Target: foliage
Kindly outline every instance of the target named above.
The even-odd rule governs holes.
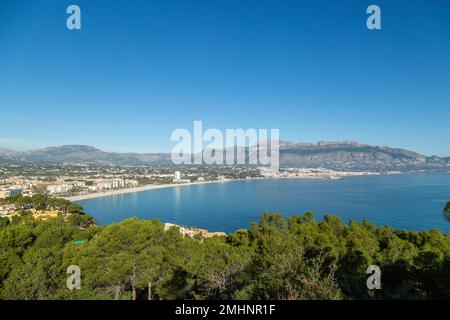
[[[143,221],[134,218],[102,227],[95,225],[89,216],[73,212],[68,219],[58,217],[42,221],[36,220],[31,216],[18,216],[10,223],[0,222],[0,298],[5,299],[444,299],[450,298],[450,236],[434,229],[422,232],[399,230],[388,227],[377,227],[366,221],[345,223],[337,217],[328,215],[318,223],[312,212],[291,217],[287,220],[280,214],[264,213],[258,223],[253,223],[248,230],[239,230],[225,237],[215,237],[207,239],[194,239],[182,236],[176,226],[164,232],[164,225],[157,220]],[[371,263],[381,267],[383,289],[376,292],[368,291],[366,285],[366,269]],[[68,211],[76,210],[66,202],[40,197],[19,200],[25,208],[29,202],[34,206],[63,208]],[[66,289],[67,268],[70,264],[80,266],[82,274],[81,290]]]
[[[450,222],[450,201],[448,201],[443,211],[443,214],[446,219]]]
[[[59,198],[52,198],[47,196],[43,194],[36,194],[31,197],[25,196],[20,195],[12,197],[8,197],[2,201],[8,204],[14,204],[17,209],[21,210],[25,210],[33,208],[36,210],[59,210],[65,213],[83,213],[83,208],[80,206],[72,203],[71,201]]]
[[[8,225],[9,225],[10,221],[9,218],[5,217],[0,217],[0,228],[5,227]]]

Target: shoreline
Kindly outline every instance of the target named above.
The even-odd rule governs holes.
[[[340,180],[343,176],[336,177],[332,176],[320,176],[316,177],[312,176],[303,176],[301,177],[284,177],[274,178],[260,177],[223,180],[223,181],[218,180],[210,181],[194,182],[178,184],[149,185],[138,187],[127,188],[91,193],[80,195],[64,197],[63,198],[72,202],[100,198],[131,193],[135,193],[159,189],[199,185],[217,183],[223,183],[239,181],[260,180],[294,179],[317,180]]]
[[[149,190],[183,186],[187,186],[216,183],[223,183],[235,181],[258,180],[283,180],[288,178],[279,178],[275,179],[271,178],[266,178],[256,177],[247,179],[243,178],[239,179],[234,179],[219,181],[221,180],[207,181],[195,182],[180,184],[149,185],[138,187],[115,190],[111,190],[106,192],[100,192],[70,197],[65,197],[65,199],[72,199],[72,201],[79,201],[117,195],[128,193],[140,192]],[[186,229],[200,229],[208,231],[210,233],[217,233],[204,228],[207,226],[200,226],[196,224],[181,224],[175,220],[169,219],[169,220],[160,221],[166,225],[171,225],[176,224],[178,227]],[[420,226],[420,229],[414,225],[401,226],[402,229],[409,230],[431,230],[431,227]],[[320,177],[310,178],[299,177],[297,178],[292,178],[295,180],[299,179],[304,180],[329,180],[333,181],[334,179]],[[446,232],[442,226],[434,226],[444,232]],[[384,222],[384,224],[380,224],[380,226],[387,225],[391,225],[391,224]],[[104,224],[98,224],[101,225],[110,225],[112,222]],[[400,175],[407,175],[410,173],[400,173]],[[223,232],[226,234],[237,230]],[[335,213],[332,214],[340,217],[342,216]],[[221,230],[216,232],[223,231],[218,227],[218,229],[212,229],[215,230]],[[390,174],[382,174],[386,176],[392,175]],[[353,176],[344,176],[348,178]],[[141,218],[145,220],[149,218]],[[362,221],[361,217],[358,221]],[[158,218],[157,216],[152,218]],[[84,199],[77,199],[82,198]]]
[[[330,180],[334,181],[339,180],[344,177],[364,176],[379,175],[406,174],[410,174],[408,173],[394,172],[396,173],[386,173],[382,174],[376,173],[370,173],[354,175],[352,174],[347,174],[335,176],[308,176],[286,177],[262,177],[246,178],[222,180],[195,182],[176,184],[149,185],[137,187],[127,188],[91,193],[80,195],[63,197],[63,198],[72,202],[80,201],[99,198],[131,193],[135,193],[159,189],[189,186],[198,185],[218,183],[223,183],[239,181],[260,180],[294,179],[317,180]]]
[[[272,178],[254,177],[256,178],[238,179],[232,179],[220,181],[219,180],[211,181],[193,182],[189,183],[175,184],[149,185],[138,187],[111,190],[100,192],[90,193],[81,195],[73,196],[63,197],[63,199],[73,202],[92,199],[100,198],[131,193],[135,193],[159,189],[189,186],[198,185],[218,183],[224,183],[240,181],[261,180],[289,179],[296,179],[319,180],[337,180],[341,178],[341,177],[336,178],[332,177],[298,177],[284,178],[286,177],[278,178]]]
[[[238,179],[235,180],[217,181],[211,181],[195,182],[179,184],[169,184],[153,185],[149,185],[138,187],[126,188],[114,190],[107,190],[109,191],[90,193],[81,195],[65,197],[63,198],[72,202],[105,197],[133,193],[148,191],[156,189],[161,189],[165,188],[178,187],[207,184],[214,183],[221,183],[231,181],[237,181]]]

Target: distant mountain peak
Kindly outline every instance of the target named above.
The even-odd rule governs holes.
[[[349,140],[342,141],[321,141],[313,143],[300,142],[280,141],[279,146],[280,165],[284,167],[321,167],[340,170],[389,171],[413,171],[417,170],[442,171],[448,172],[450,168],[450,157],[445,158],[433,156],[429,157],[408,150],[383,146],[374,146]],[[51,163],[70,163],[74,164],[87,163],[114,165],[173,165],[170,153],[127,153],[107,152],[88,145],[63,145],[22,152],[16,152],[0,147],[0,160]],[[245,152],[265,147],[268,142],[262,142],[249,148],[241,147]]]
[[[53,150],[57,149],[71,151],[85,151],[83,152],[102,151],[92,146],[86,145],[62,145],[60,146],[53,146],[42,149],[45,150]]]
[[[0,156],[8,157],[15,156],[13,155],[17,154],[17,152],[10,149],[6,148],[0,146]]]
[[[361,146],[366,145],[356,141],[350,140],[344,140],[342,141],[320,141],[317,143],[319,146],[332,145],[346,145],[357,146]]]
[[[285,149],[291,147],[308,147],[312,148],[317,147],[340,146],[355,146],[357,147],[368,146],[370,145],[360,143],[356,141],[351,140],[335,141],[329,141],[321,140],[317,142],[300,142],[284,141],[280,141],[280,148]]]

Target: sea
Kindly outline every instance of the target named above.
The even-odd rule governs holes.
[[[379,226],[387,225],[397,228],[412,230],[426,230],[437,228],[444,232],[450,232],[450,223],[444,219],[442,211],[446,203],[450,198],[450,173],[424,173],[422,174],[399,174],[344,177],[338,180],[318,179],[271,179],[243,180],[173,187],[77,201],[101,225],[109,224],[133,217],[144,219],[158,219],[162,222],[169,222],[184,226],[193,226],[213,231],[233,232],[239,229],[248,228],[252,222],[257,222],[261,214],[265,212],[281,213],[287,216],[313,211],[318,221],[326,214],[332,214],[340,217],[344,222],[368,220]]]

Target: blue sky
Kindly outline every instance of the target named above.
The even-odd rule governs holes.
[[[281,139],[295,141],[346,140],[411,149],[425,154],[450,155],[450,1],[390,1],[216,0],[104,1],[1,0],[0,9],[0,146],[21,150],[61,144],[87,144],[111,151],[131,151],[144,152],[169,151],[174,144],[170,140],[171,132],[177,128],[192,129],[194,120],[202,120],[205,128],[279,128]],[[377,3],[382,9],[382,30],[371,31],[366,28],[366,7]],[[82,14],[82,30],[70,31],[66,28],[66,7],[71,4],[79,4]]]

